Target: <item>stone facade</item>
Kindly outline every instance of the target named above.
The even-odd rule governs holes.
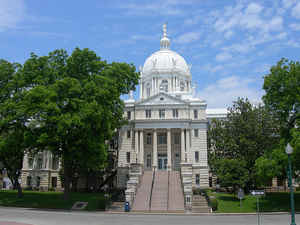
[[[139,184],[139,175],[132,173],[131,168],[140,165],[139,173],[140,175],[146,170],[166,170],[170,171],[174,170],[181,171],[181,176],[183,188],[185,196],[186,205],[190,204],[192,196],[192,187],[204,188],[209,186],[209,180],[207,156],[207,127],[208,121],[206,115],[206,101],[195,97],[195,88],[192,83],[190,68],[182,57],[175,52],[170,50],[170,41],[166,34],[166,28],[164,25],[164,33],[161,42],[161,49],[146,59],[144,66],[140,68],[141,77],[140,82],[140,95],[139,100],[134,100],[131,92],[129,100],[125,101],[125,109],[124,116],[130,122],[120,130],[119,145],[118,174],[118,187],[127,189],[126,192],[128,200],[133,201],[136,188]]]

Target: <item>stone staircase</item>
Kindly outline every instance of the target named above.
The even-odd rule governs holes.
[[[152,188],[153,174],[153,172],[151,171],[145,171],[142,177],[141,183],[139,188],[137,189],[137,193],[135,197],[135,199],[132,206],[132,211],[138,212],[138,211],[142,212],[149,211],[150,209],[150,200]]]
[[[179,171],[170,171],[169,174],[169,190],[168,195],[169,193],[168,206],[168,211],[171,212],[183,212],[185,211],[184,204],[184,199],[183,192],[181,184],[181,180]]]
[[[211,208],[209,207],[205,197],[201,195],[193,195],[192,200],[192,212],[195,213],[211,213]]]
[[[108,209],[108,211],[115,212],[124,212],[124,202],[112,202],[112,203]]]
[[[167,212],[168,208],[168,171],[156,171],[155,176],[153,188],[152,192],[151,205],[151,211],[154,212]]]

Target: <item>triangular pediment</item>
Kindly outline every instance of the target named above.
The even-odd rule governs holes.
[[[143,100],[142,100],[136,103],[136,106],[140,106],[155,105],[176,105],[176,104],[180,105],[187,104],[187,102],[179,98],[174,97],[165,93],[160,93]]]

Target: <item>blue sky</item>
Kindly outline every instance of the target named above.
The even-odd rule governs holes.
[[[159,49],[159,41],[162,34],[162,26],[163,22],[168,22],[168,35],[171,40],[171,49],[181,54],[192,67],[193,81],[197,83],[197,92],[199,97],[206,100],[209,108],[228,107],[238,97],[247,97],[254,102],[260,101],[262,94],[263,76],[268,73],[269,68],[283,57],[293,60],[299,61],[300,39],[300,0],[261,0],[257,1],[235,0],[154,0],[150,1],[142,0],[88,0],[84,1],[64,0],[0,0],[0,57],[10,61],[23,63],[25,59],[29,57],[30,52],[34,52],[39,55],[46,55],[50,51],[60,48],[68,49],[69,53],[76,47],[93,49],[100,57],[109,61],[122,61],[135,64],[137,68],[142,65],[147,57]]]

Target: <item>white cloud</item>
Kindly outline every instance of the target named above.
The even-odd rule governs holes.
[[[245,13],[246,12],[248,14],[259,14],[263,9],[264,8],[260,5],[256,3],[250,3],[246,9]]]
[[[231,59],[232,57],[233,56],[229,53],[227,52],[223,52],[216,55],[216,61],[221,62],[227,61]]]
[[[25,4],[23,0],[1,0],[0,3],[0,32],[1,30],[3,31],[7,29],[16,28],[21,21],[25,18]]]
[[[299,24],[293,23],[295,24],[290,24],[289,26],[292,30],[299,31],[300,31],[300,24]]]
[[[296,6],[292,9],[292,16],[298,19],[300,19],[300,2],[298,2]]]
[[[179,36],[179,37],[174,40],[174,42],[182,44],[188,43],[199,40],[200,38],[200,32],[189,32],[184,34],[183,34]]]
[[[225,51],[229,51],[241,53],[247,53],[253,49],[253,45],[252,47],[251,43],[245,43],[241,44],[237,43],[238,44],[234,44],[230,46],[225,47],[221,48]]]
[[[215,65],[207,64],[205,65],[201,68],[199,68],[209,72],[210,73],[214,73],[220,71],[224,69],[224,66],[222,65]]]
[[[233,35],[235,33],[231,30],[230,30],[228,31],[224,34],[224,36],[226,39],[230,39]]]
[[[237,100],[238,97],[242,97],[247,98],[252,102],[261,102],[262,91],[259,91],[255,88],[250,85],[254,83],[254,80],[248,79],[243,79],[237,76],[232,76],[224,78],[215,81],[217,82],[208,86],[203,90],[199,92],[198,96],[203,99],[207,101],[208,108],[213,108],[226,107],[231,106],[233,101]]]

